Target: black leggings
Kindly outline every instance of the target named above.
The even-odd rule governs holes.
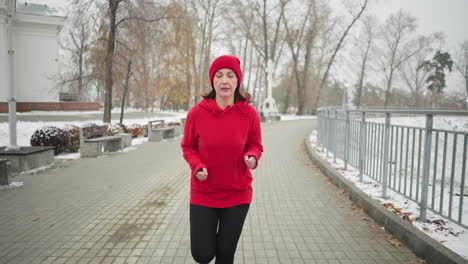
[[[191,250],[194,260],[199,263],[209,263],[216,255],[216,264],[228,264],[233,263],[237,244],[240,237],[245,219],[249,209],[250,204],[244,204],[226,208],[214,208],[190,204],[190,220]]]

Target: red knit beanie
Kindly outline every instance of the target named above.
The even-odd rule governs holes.
[[[225,68],[229,68],[235,73],[238,80],[236,88],[240,87],[242,82],[242,73],[240,65],[240,60],[236,57],[228,55],[222,55],[215,59],[212,63],[209,71],[209,75],[211,84],[211,87],[214,88],[213,81],[216,72],[220,69]]]

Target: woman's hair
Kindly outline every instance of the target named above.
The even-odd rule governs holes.
[[[244,91],[243,88],[239,87],[237,87],[234,94],[234,102],[240,101],[238,100],[244,101],[248,98],[252,97],[251,96],[248,92]],[[212,89],[208,92],[202,94],[202,97],[206,99],[215,99],[216,95],[216,92],[214,88],[210,88]]]

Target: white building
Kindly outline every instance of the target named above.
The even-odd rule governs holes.
[[[59,91],[53,88],[56,84],[53,79],[59,69],[58,57],[59,47],[57,38],[65,22],[65,17],[56,16],[54,10],[45,5],[26,3],[17,3],[13,23],[14,72],[14,77],[15,97],[17,102],[57,102],[59,99]],[[7,3],[12,0],[0,0],[0,103],[6,102],[9,96],[8,77],[10,64],[8,52],[7,33]]]

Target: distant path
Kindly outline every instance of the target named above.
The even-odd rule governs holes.
[[[146,143],[127,153],[116,153],[102,158],[73,160],[59,164],[58,168],[34,175],[21,175],[14,179],[24,181],[24,186],[16,189],[0,191],[0,263],[192,263],[190,252],[188,216],[189,182],[189,170],[184,160],[179,145],[180,139],[154,143]],[[304,120],[262,124],[265,152],[258,169],[254,171],[254,198],[239,245],[235,263],[409,263],[417,257],[404,247],[394,247],[386,240],[388,236],[353,207],[351,202],[313,166],[306,153],[303,142],[314,126],[315,120]]]

